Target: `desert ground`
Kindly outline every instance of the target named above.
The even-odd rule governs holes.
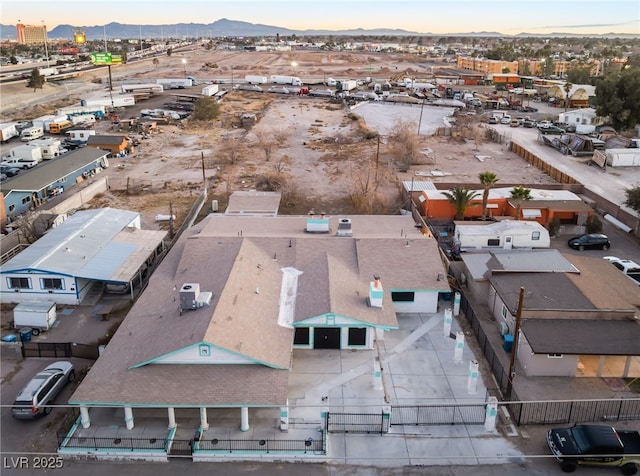
[[[343,103],[299,96],[232,90],[231,81],[239,81],[247,74],[296,74],[306,83],[321,82],[325,77],[354,78],[427,77],[431,69],[411,56],[310,52],[264,53],[195,50],[160,58],[156,65],[150,60],[112,67],[113,94],[118,94],[117,85],[133,82],[152,82],[158,78],[194,76],[200,83],[184,93],[199,95],[203,82],[215,81],[230,92],[220,102],[220,115],[214,122],[198,123],[187,120],[182,123],[159,126],[158,132],[143,140],[127,158],[110,160],[110,167],[103,172],[109,179],[111,189],[88,205],[134,209],[142,213],[144,228],[156,229],[166,226],[154,220],[155,215],[172,212],[181,220],[205,185],[211,199],[218,199],[222,212],[231,193],[238,190],[278,190],[282,192],[281,213],[304,214],[313,209],[329,214],[396,213],[403,207],[399,194],[401,181],[430,181],[452,183],[477,183],[477,174],[489,170],[497,173],[501,183],[554,183],[551,179],[507,150],[507,145],[485,140],[479,116],[460,119],[467,126],[467,139],[458,134],[448,137],[408,134],[421,152],[408,168],[402,165],[403,143],[392,139],[399,128],[415,130],[419,106],[381,106],[365,120],[357,108],[352,111]],[[60,84],[45,83],[43,90],[27,89],[24,83],[1,87],[2,109],[0,121],[23,120],[54,112],[59,107],[79,103],[81,98],[97,94],[108,95],[106,67]],[[174,90],[165,92],[117,113],[123,119],[135,117],[142,108],[155,108],[174,100]],[[97,133],[119,133],[118,126],[105,119],[96,124]],[[249,127],[240,127],[240,115],[255,114],[257,122]],[[396,115],[389,126],[391,113]],[[202,212],[211,211],[209,204]]]

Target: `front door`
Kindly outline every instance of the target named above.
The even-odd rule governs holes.
[[[340,338],[341,328],[314,328],[314,349],[340,349]]]

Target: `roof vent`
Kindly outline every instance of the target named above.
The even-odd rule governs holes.
[[[337,232],[337,236],[348,236],[348,237],[352,236],[352,229],[351,220],[347,218],[343,218],[339,220]]]

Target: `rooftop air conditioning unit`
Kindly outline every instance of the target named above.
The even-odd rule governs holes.
[[[200,287],[198,283],[185,283],[180,290],[180,306],[182,310],[197,309],[198,307],[198,300],[200,293]]]
[[[347,218],[341,218],[338,223],[337,236],[352,236],[352,229],[351,220]]]

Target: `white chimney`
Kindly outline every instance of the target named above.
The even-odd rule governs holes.
[[[383,298],[383,288],[378,275],[374,275],[374,280],[370,282],[369,293],[369,304],[371,307],[382,308]]]

